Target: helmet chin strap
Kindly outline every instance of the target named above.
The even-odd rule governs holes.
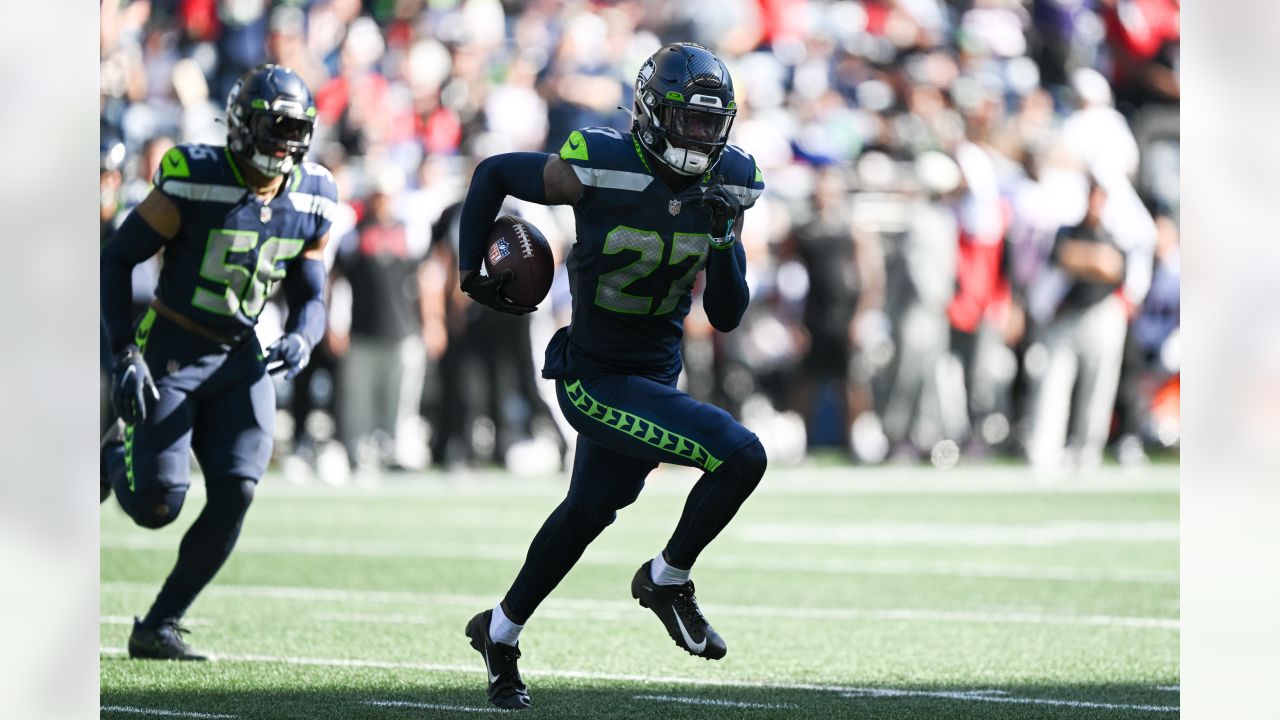
[[[683,175],[699,175],[706,171],[709,165],[709,158],[706,154],[673,146],[669,144],[663,154],[663,158],[667,165],[676,172]]]
[[[294,168],[294,159],[291,155],[287,155],[283,158],[277,158],[262,153],[254,149],[249,158],[249,163],[259,172],[268,177],[275,177],[289,173]]]

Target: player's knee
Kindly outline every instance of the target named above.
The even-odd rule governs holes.
[[[566,508],[567,515],[566,520],[570,525],[593,538],[616,520],[616,511],[611,508],[583,503],[570,502]]]
[[[749,482],[753,489],[763,476],[767,468],[767,455],[763,446],[757,438],[736,452],[726,461],[726,465],[731,465],[737,475],[745,481]]]
[[[230,516],[243,517],[252,503],[256,489],[256,482],[249,479],[236,478],[232,479],[211,481],[208,485],[208,504],[218,509],[222,514]]]
[[[128,509],[132,518],[137,525],[150,529],[159,529],[171,523],[177,518],[185,498],[185,490],[157,490],[138,493]]]

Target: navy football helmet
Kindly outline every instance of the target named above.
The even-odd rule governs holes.
[[[699,175],[710,169],[725,146],[736,112],[732,80],[724,63],[706,48],[692,43],[676,43],[661,47],[642,67],[636,81],[632,132],[645,149],[674,171],[683,175]]]
[[[311,94],[304,81],[290,69],[275,64],[262,64],[248,71],[239,78],[228,95],[227,106],[228,145],[234,153],[263,175],[273,177],[288,173],[303,159],[309,147],[315,125],[316,110]]]

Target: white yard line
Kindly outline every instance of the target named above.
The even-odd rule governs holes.
[[[163,709],[142,708],[126,706],[102,706],[99,711],[105,712],[128,714],[188,718],[211,719],[235,719],[236,715],[167,710]]]
[[[494,713],[500,713],[505,711],[495,707],[478,707],[432,703],[384,700],[371,700],[361,703],[368,705],[392,708],[411,708],[437,710],[455,712]]]
[[[571,679],[619,681],[652,684],[832,692],[852,697],[901,697],[914,695],[966,701],[1009,702],[1105,709],[1146,710],[1176,713],[1179,707],[1058,700],[1045,698],[1018,698],[996,695],[994,691],[924,691],[881,688],[868,688],[808,683],[774,682],[628,674],[572,670],[526,669],[521,670],[523,675]],[[243,654],[218,654],[219,661],[276,663],[303,666],[345,667],[447,672],[479,673],[481,666],[398,661],[384,661],[338,658],[313,658]],[[100,654],[116,656],[125,654],[125,648],[101,647]]]
[[[757,523],[740,526],[734,530],[735,537],[747,542],[776,545],[871,546],[931,545],[1044,547],[1086,542],[1177,542],[1179,538],[1179,523],[1165,521],[1143,522],[1114,522],[1054,521],[1029,525],[991,525],[952,523],[869,522],[834,524]]]
[[[1072,477],[1046,482],[1035,479],[1028,468],[989,466],[958,467],[944,474],[929,469],[880,467],[868,472],[845,466],[772,469],[756,492],[760,496],[829,496],[942,494],[946,495],[991,494],[1039,495],[1048,494],[1087,495],[1136,494],[1166,494],[1179,492],[1178,468],[1151,468],[1146,477],[1136,477],[1122,468],[1102,467],[1086,478]],[[265,496],[349,501],[444,497],[453,500],[470,497],[562,497],[567,485],[567,473],[535,478],[514,478],[507,473],[461,471],[447,474],[425,474],[416,478],[370,487],[289,486],[278,482],[265,482],[260,492]],[[664,465],[647,483],[645,495],[684,496],[699,476],[697,471]],[[193,491],[202,485],[192,482]]]
[[[799,706],[792,704],[759,703],[714,699],[706,699],[665,695],[642,695],[634,695],[632,699],[639,700],[684,704],[751,709],[795,709]]]
[[[707,604],[708,611],[718,615],[808,620],[868,620],[1046,625],[1109,626],[1178,631],[1181,622],[1176,618],[1128,616],[1059,614],[1030,611],[962,611],[902,608],[882,609],[781,607]],[[494,600],[490,595],[438,594],[386,591],[359,591],[319,588],[236,585],[214,585],[205,592],[220,595],[311,601],[324,600],[362,604],[391,604],[463,606],[486,605]],[[599,613],[602,620],[610,620],[613,613],[635,613],[636,605],[632,602],[566,598],[549,598],[543,606],[551,611]],[[398,618],[411,617],[418,624],[427,624],[431,619],[419,614],[381,616],[386,620],[368,620],[368,612],[348,616],[354,621],[400,623]],[[138,583],[103,583],[100,588],[106,592],[154,589],[149,585]]]
[[[706,557],[700,567],[711,569],[747,569],[762,571],[854,575],[928,576],[1041,581],[1137,583],[1142,584],[1179,584],[1179,572],[1138,569],[1107,569],[1011,564],[976,564],[887,560],[827,559],[721,555]],[[511,563],[526,555],[527,547],[483,544],[456,544],[432,542],[411,543],[362,539],[343,539],[260,537],[243,537],[237,544],[237,553],[284,555],[397,558],[427,558],[457,560],[486,560]],[[169,538],[140,534],[105,534],[100,539],[100,547],[108,549],[173,552],[173,543]],[[591,550],[578,563],[587,565],[632,567],[640,562],[635,555]]]
[[[1113,703],[1041,698],[1014,697],[1000,691],[938,691],[879,689],[864,691],[842,693],[842,696],[853,699],[875,697],[891,698],[904,697],[922,697],[998,703],[1054,706],[1093,709],[1131,710],[1157,712],[1179,712],[1179,706]]]
[[[1154,687],[1156,690],[1170,692],[1180,692],[1180,685],[1162,685]]]

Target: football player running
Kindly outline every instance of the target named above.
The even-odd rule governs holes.
[[[626,136],[610,128],[586,128],[570,133],[558,155],[509,152],[478,164],[462,210],[459,266],[462,289],[479,302],[501,312],[524,313],[535,309],[512,302],[501,291],[510,274],[487,277],[479,272],[489,229],[506,195],[541,204],[571,204],[576,218],[577,239],[566,261],[573,298],[571,325],[556,332],[546,351],[543,377],[554,380],[561,410],[579,434],[569,492],[534,537],[523,566],[502,601],[472,618],[464,631],[486,662],[489,701],[502,708],[526,709],[532,702],[518,671],[519,634],[529,618],[621,508],[636,500],[649,473],[662,461],[702,469],[667,545],[634,574],[631,595],[655,613],[674,642],[688,653],[708,659],[724,658],[728,647],[699,610],[689,573],[702,550],[721,532],[764,475],[767,457],[757,437],[720,408],[695,400],[674,387],[682,366],[681,341],[696,275],[705,269],[704,309],[713,326],[724,333],[736,328],[748,304],[744,251],[738,240],[744,211],[753,205],[765,185],[752,157],[726,142],[736,111],[732,81],[725,65],[705,47],[682,42],[661,48],[642,66],[636,82],[632,130]]]
[[[193,450],[205,477],[206,505],[182,539],[176,563],[147,614],[135,621],[127,650],[132,658],[205,660],[185,643],[181,617],[229,556],[272,450],[275,393],[267,368],[291,379],[307,365],[311,350],[325,333],[325,247],[337,195],[333,177],[323,167],[303,161],[314,131],[316,110],[306,83],[290,69],[263,64],[243,74],[227,97],[227,146],[190,144],[175,146],[163,157],[150,194],[133,210],[101,253],[101,318],[113,352],[112,400],[121,421],[103,438],[101,500],[114,491],[121,507],[140,527],[159,528],[173,522],[181,510],[189,484],[189,452]],[[132,329],[130,319],[131,269],[163,249],[164,259],[155,301]],[[282,281],[289,309],[284,335],[263,351],[255,335],[255,323],[273,289]]]

